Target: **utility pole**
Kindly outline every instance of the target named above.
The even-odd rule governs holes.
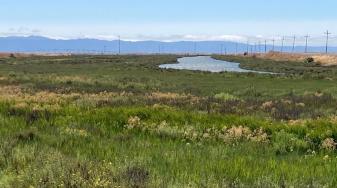
[[[122,37],[118,36],[118,53],[120,56],[121,52],[121,38]]]
[[[282,37],[282,44],[281,49],[281,53],[283,53],[284,43],[285,37]]]
[[[238,42],[236,42],[235,52],[236,54],[235,55],[239,54],[238,53]]]
[[[259,53],[261,53],[261,41],[259,39],[258,45]]]
[[[309,52],[308,51],[308,38],[311,36],[307,35],[305,37],[306,41],[305,39],[306,43],[305,41],[306,44],[305,45],[305,53]]]
[[[164,42],[161,46],[160,44],[161,52],[163,54],[167,53],[166,52],[166,47]]]
[[[267,40],[265,40],[265,53],[267,53]]]
[[[197,44],[198,43],[194,42],[194,54],[197,54]]]
[[[332,33],[329,33],[328,29],[325,34],[326,34],[326,54],[328,54],[328,49],[329,35]]]
[[[293,37],[293,44],[292,51],[294,54],[295,48],[296,38],[295,34]]]
[[[249,53],[249,40],[247,40],[247,51],[245,52]]]
[[[221,54],[227,55],[227,49],[223,43],[221,46]]]

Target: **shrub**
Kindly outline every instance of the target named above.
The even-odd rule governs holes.
[[[31,130],[28,130],[24,131],[17,133],[18,134],[14,137],[18,139],[17,140],[24,142],[31,141],[37,138],[38,136],[36,132],[37,131]]]
[[[272,137],[273,146],[276,153],[277,154],[285,154],[296,151],[299,152],[306,152],[309,148],[310,147],[309,143],[296,137],[296,135],[288,133],[283,130],[282,131],[274,133]]]
[[[9,72],[8,76],[9,74],[9,77],[15,78],[17,76],[15,72],[11,71],[12,72]]]
[[[135,117],[129,117],[127,123],[126,127],[129,129],[136,128],[140,126],[141,124],[141,119],[137,116],[133,116]]]
[[[71,80],[67,80],[66,83],[68,85],[72,85],[73,82]]]
[[[304,105],[299,103],[294,103],[293,101],[289,100],[280,100],[282,101],[267,102],[263,104],[262,105],[262,110],[263,108],[266,112],[270,112],[273,118],[279,120],[290,120],[299,119],[304,112],[305,112],[305,107],[304,109],[305,103]]]
[[[314,61],[315,61],[313,57],[309,57],[305,59],[305,63],[314,63]]]
[[[333,138],[326,138],[326,139],[322,141],[321,145],[321,149],[329,150],[332,151],[330,150],[335,150],[336,148],[337,143],[335,142]]]
[[[134,187],[139,188],[146,187],[146,185],[149,179],[149,172],[145,169],[141,167],[136,167],[136,166],[134,167],[128,167],[126,171],[124,173],[124,178],[127,182],[127,183],[130,187]]]
[[[215,99],[217,99],[225,101],[234,100],[238,100],[239,98],[233,95],[227,93],[221,92],[223,93],[219,93],[214,96]]]
[[[252,131],[247,127],[241,126],[235,127],[237,126],[234,126],[227,130],[226,131],[225,133],[222,137],[226,143],[236,141],[250,141],[262,143],[266,143],[269,142],[268,136],[266,132],[261,128]]]
[[[12,150],[10,158],[11,159],[9,164],[15,171],[16,175],[11,178],[6,182],[1,182],[1,187],[117,187],[116,182],[116,178],[114,178],[114,173],[112,169],[112,164],[105,162],[96,162],[85,160],[78,160],[65,156],[59,152],[49,149],[44,148],[41,153],[37,146],[24,146],[22,147],[18,147]]]

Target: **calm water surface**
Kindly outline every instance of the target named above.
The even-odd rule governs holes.
[[[274,73],[255,71],[243,69],[239,68],[239,63],[230,62],[219,60],[214,59],[209,56],[199,56],[195,57],[187,57],[179,58],[177,64],[165,64],[158,66],[161,68],[169,69],[188,70],[197,70],[201,71],[218,72],[226,72],[224,71],[231,72],[248,72],[259,73],[268,74],[272,74]]]

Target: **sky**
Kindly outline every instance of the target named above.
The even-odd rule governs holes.
[[[60,39],[79,38],[116,39],[119,35],[125,40],[160,40],[165,41],[188,40],[231,40],[236,41],[255,40],[261,38],[269,39],[274,38],[279,39],[283,36],[289,38],[294,35],[298,35],[298,40],[304,40],[303,36],[309,34],[313,40],[323,41],[324,33],[328,28],[331,32],[331,43],[337,41],[337,14],[336,10],[337,0],[326,0],[322,1],[314,0],[94,0],[0,0],[0,36],[20,36],[37,35]]]

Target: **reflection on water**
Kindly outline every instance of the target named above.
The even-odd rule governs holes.
[[[196,57],[187,57],[179,58],[177,64],[165,64],[158,66],[161,68],[169,69],[188,70],[197,70],[201,71],[218,72],[226,72],[224,71],[231,72],[251,72],[268,74],[272,74],[272,73],[256,71],[242,69],[238,66],[241,64],[237,63],[224,61],[214,59],[209,56],[198,56]]]

